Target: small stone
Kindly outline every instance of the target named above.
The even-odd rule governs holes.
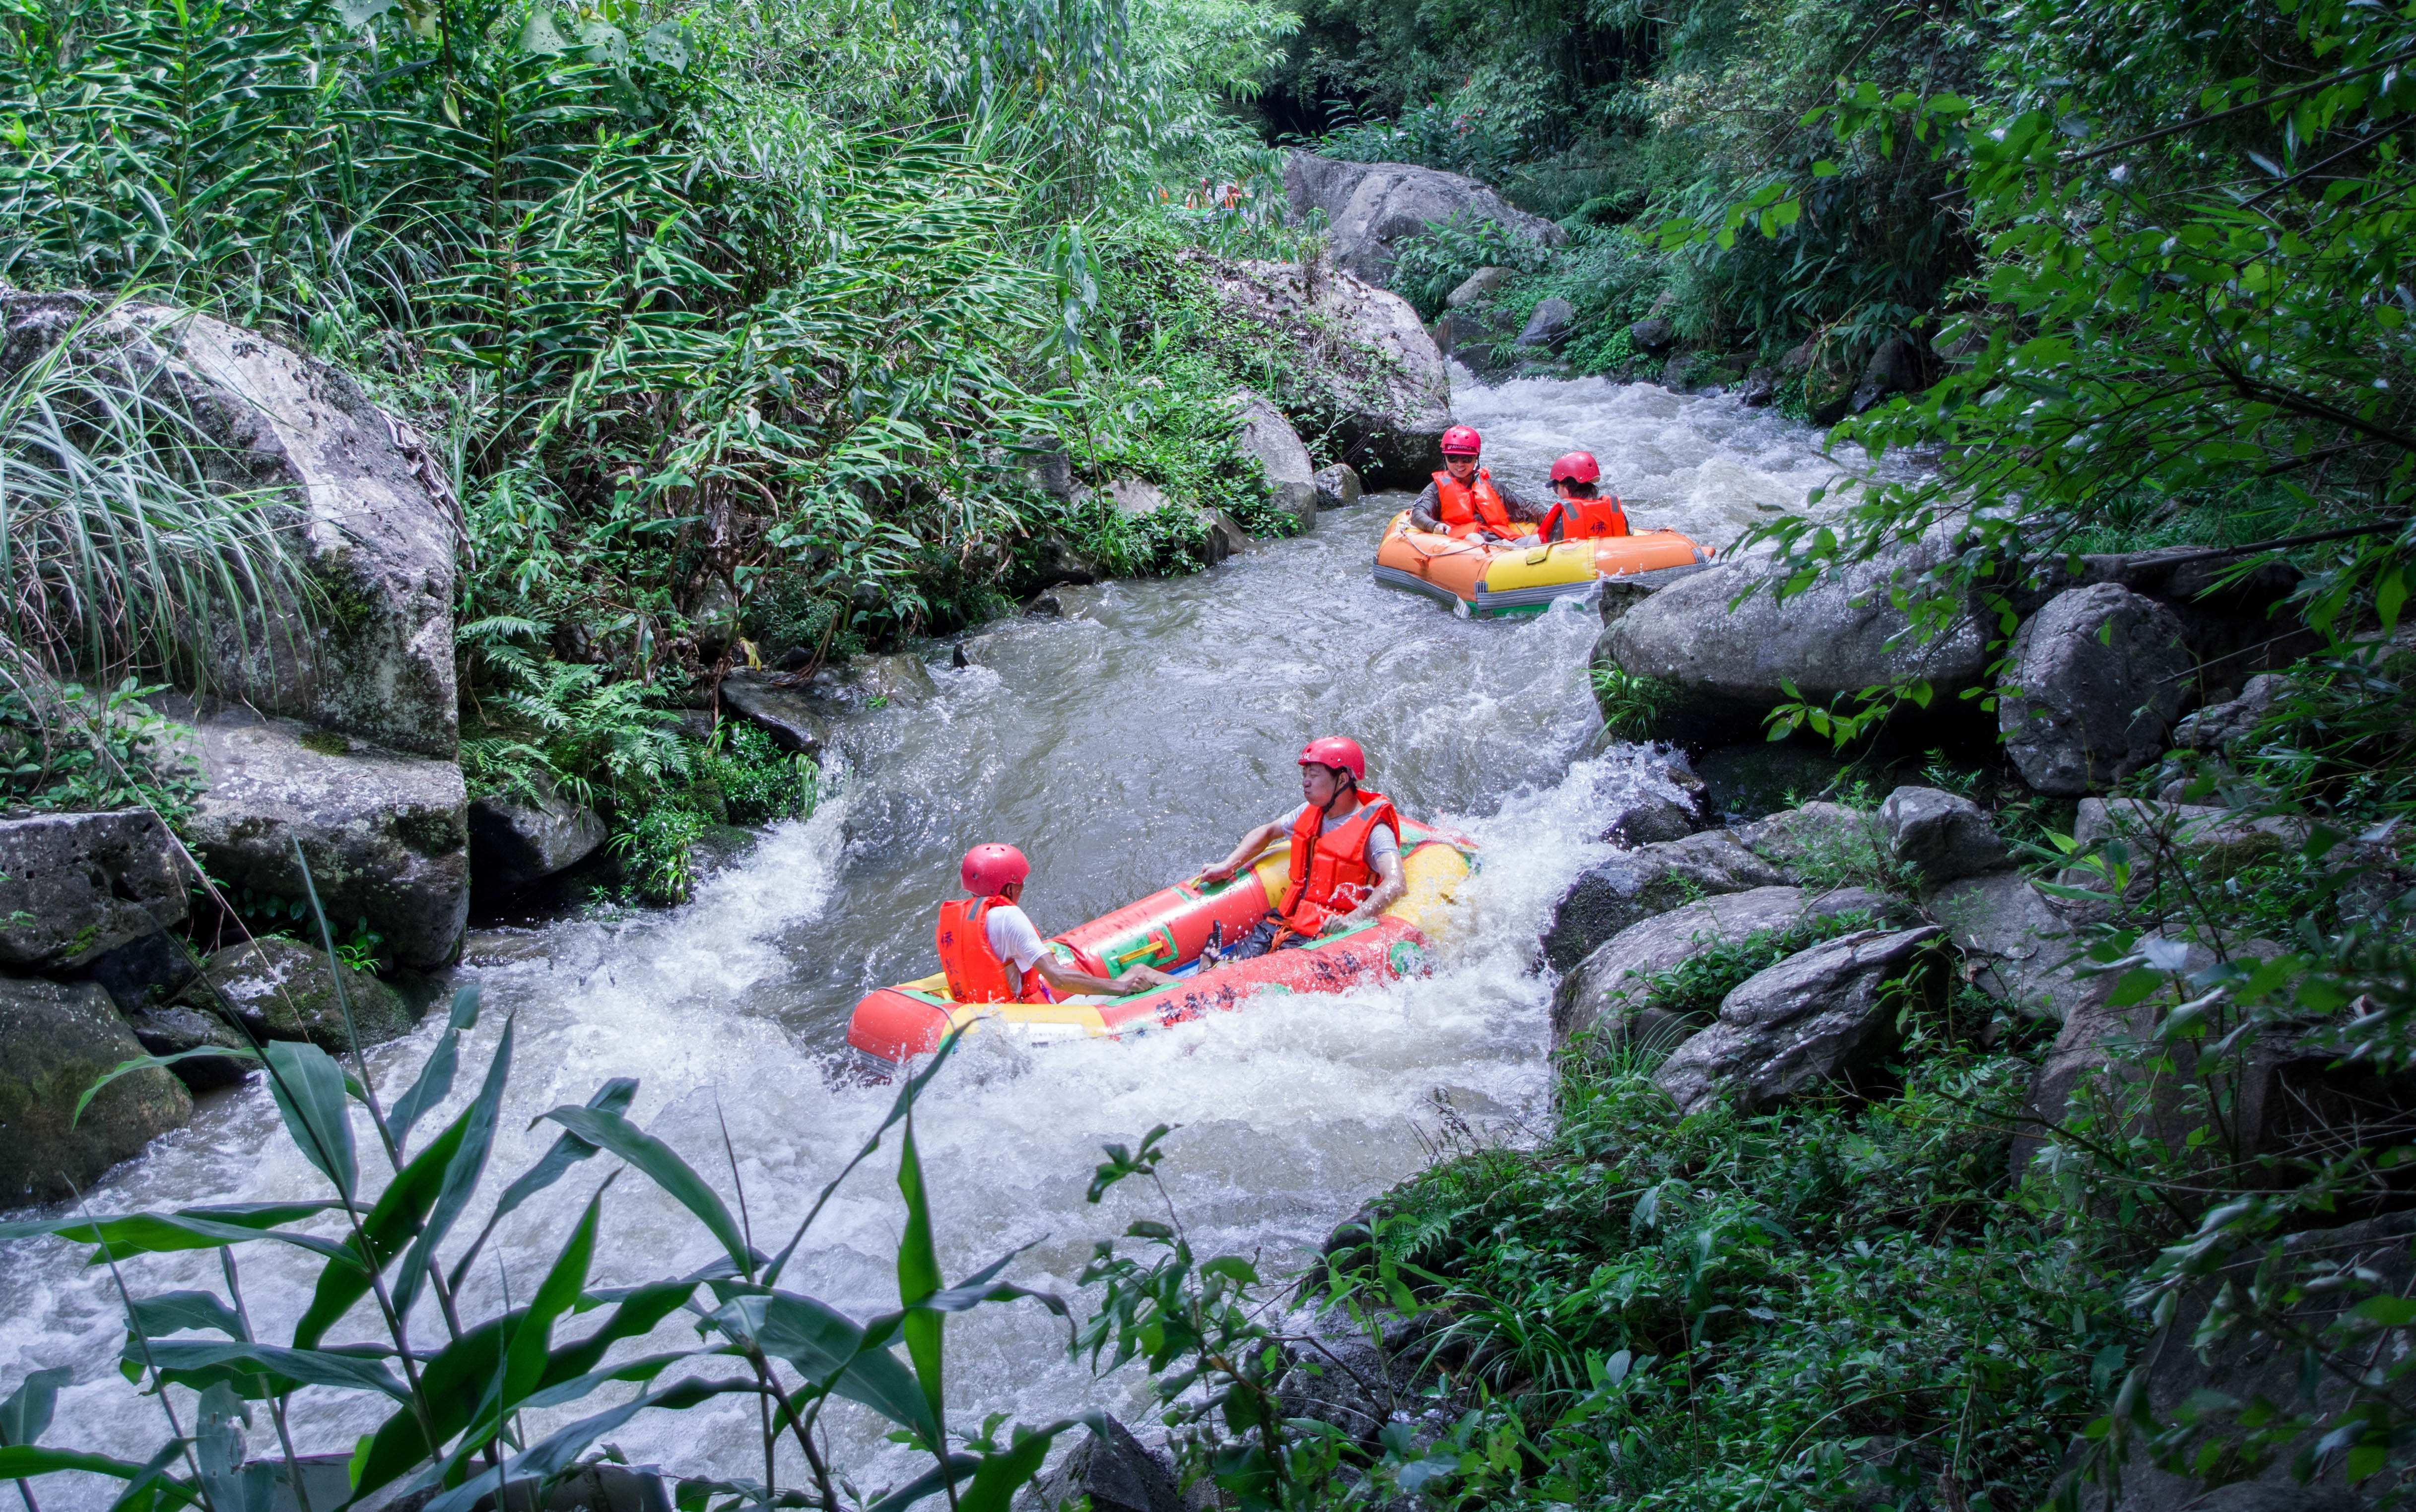
[[[719,691],[724,706],[759,726],[782,751],[815,758],[823,751],[829,733],[826,718],[802,689],[774,684],[760,673],[735,672],[723,680]]]
[[[1558,904],[1543,939],[1546,960],[1555,970],[1567,971],[1585,959],[1598,945],[1641,920],[1706,895],[1738,892],[1779,885],[1785,880],[1774,867],[1741,844],[1731,831],[1711,831],[1664,842],[1648,844],[1597,865],[1579,877]]]
[[[1546,348],[1556,350],[1566,341],[1575,328],[1576,311],[1572,302],[1559,296],[1550,296],[1539,302],[1519,334],[1517,344],[1523,348]]]
[[[1488,265],[1477,269],[1452,291],[1444,299],[1446,309],[1457,310],[1465,305],[1487,298],[1503,283],[1514,276],[1514,270],[1505,266]]]
[[[549,786],[533,797],[524,794],[493,794],[471,800],[468,810],[473,881],[483,889],[513,891],[583,861],[606,841],[606,825],[596,812],[551,791]]]
[[[1334,463],[1317,472],[1313,479],[1321,508],[1347,507],[1359,502],[1363,492],[1361,481],[1355,470],[1346,463]]]
[[[145,1052],[165,1057],[205,1049],[245,1050],[249,1042],[216,1016],[185,1004],[150,1008],[127,1016],[127,1022]],[[248,1058],[237,1056],[191,1055],[168,1068],[190,1089],[198,1093],[239,1084],[255,1066]]]
[[[1635,322],[1628,328],[1632,342],[1638,349],[1651,355],[1659,355],[1674,344],[1677,339],[1675,328],[1669,321],[1656,317]]]
[[[1881,805],[1878,816],[1893,859],[1912,869],[1925,888],[2011,867],[2011,854],[1979,806],[1969,798],[1930,788],[1909,786],[1897,788]]]

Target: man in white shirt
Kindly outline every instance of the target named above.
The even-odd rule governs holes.
[[[1202,882],[1220,883],[1237,874],[1288,831],[1291,839],[1290,881],[1279,903],[1251,933],[1219,952],[1219,961],[1245,960],[1355,927],[1376,917],[1405,894],[1397,813],[1382,794],[1361,790],[1367,761],[1358,743],[1343,736],[1311,740],[1300,756],[1305,804],[1285,818],[1252,829],[1226,859],[1202,870]]]

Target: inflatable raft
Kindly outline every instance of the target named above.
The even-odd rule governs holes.
[[[1424,974],[1427,951],[1444,929],[1455,888],[1477,865],[1472,840],[1404,819],[1400,824],[1405,896],[1377,918],[1302,946],[1202,970],[1199,960],[1214,927],[1222,924],[1222,940],[1236,940],[1253,930],[1288,885],[1289,840],[1278,842],[1251,869],[1220,885],[1204,885],[1196,876],[1052,938],[1047,943],[1065,965],[1108,977],[1140,964],[1175,975],[1175,985],[1125,997],[1077,997],[1055,1003],[955,1004],[943,974],[874,990],[859,1001],[849,1024],[848,1044],[872,1058],[893,1063],[933,1051],[953,1026],[1006,1027],[1032,1041],[1134,1036],[1238,1006],[1256,992],[1331,993],[1368,983]]]
[[[1388,525],[1372,569],[1377,583],[1428,595],[1474,618],[1540,612],[1560,597],[1593,596],[1605,578],[1706,562],[1713,553],[1678,531],[1662,529],[1630,535],[1542,544],[1533,536],[1491,544],[1414,530],[1405,510]]]

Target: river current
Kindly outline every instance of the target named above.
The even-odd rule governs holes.
[[[1294,755],[1310,734],[1350,733],[1370,751],[1370,779],[1406,812],[1475,836],[1485,855],[1432,976],[1338,997],[1288,997],[1134,1041],[1028,1048],[978,1034],[934,1083],[916,1118],[945,1270],[958,1277],[1019,1246],[1013,1279],[1069,1293],[1095,1241],[1160,1208],[1136,1189],[1093,1208],[1082,1196],[1100,1144],[1176,1124],[1163,1179],[1196,1247],[1290,1268],[1341,1217],[1456,1141],[1532,1139],[1548,1114],[1548,976],[1533,974],[1537,934],[1566,884],[1607,853],[1609,823],[1666,781],[1660,756],[1630,746],[1586,757],[1597,720],[1584,677],[1596,615],[1572,604],[1528,622],[1473,623],[1370,582],[1367,564],[1398,497],[1379,496],[1191,579],[1114,583],[1069,594],[1066,618],[1002,622],[967,639],[968,667],[933,649],[938,698],[855,716],[842,738],[848,770],[810,821],[781,825],[679,910],[475,933],[460,976],[484,985],[485,1014],[464,1049],[455,1099],[421,1126],[433,1130],[475,1090],[506,1015],[518,1024],[514,1071],[482,1203],[547,1147],[554,1129],[529,1120],[620,1075],[641,1079],[631,1114],[734,1199],[725,1125],[758,1242],[774,1248],[885,1111],[892,1093],[836,1075],[847,1016],[865,990],[932,970],[931,924],[966,846],[984,839],[1018,843],[1035,867],[1024,903],[1044,933],[1067,928],[1219,858],[1241,833],[1299,803]],[[1837,475],[1812,431],[1726,400],[1592,380],[1477,384],[1457,374],[1457,417],[1484,430],[1495,476],[1538,496],[1553,456],[1592,448],[1640,526],[1673,525],[1716,546]],[[0,1247],[0,1395],[34,1368],[72,1368],[48,1443],[143,1460],[167,1432],[161,1414],[115,1371],[125,1322],[107,1270],[83,1267],[82,1247],[38,1240]],[[90,1194],[94,1212],[327,1196],[257,1084],[219,1099]],[[951,1414],[961,1423],[999,1410],[1034,1422],[1094,1402],[1145,1427],[1139,1373],[1098,1379],[1065,1353],[1065,1326],[1028,1303],[966,1314],[949,1326]],[[786,1280],[862,1317],[895,1305],[894,1247],[901,1221],[892,1141],[826,1209]],[[464,1310],[484,1317],[534,1286],[612,1161],[598,1157],[507,1218],[465,1291]],[[718,1251],[686,1213],[633,1174],[607,1196],[597,1285],[682,1274]],[[753,1407],[642,1415],[608,1437],[632,1459],[680,1473],[761,1474]],[[242,1250],[244,1293],[260,1338],[287,1339],[315,1272],[280,1246]],[[383,1417],[381,1399],[308,1388],[294,1401],[300,1450],[343,1451]],[[836,1457],[867,1493],[913,1471],[866,1418],[839,1423]],[[165,1255],[126,1267],[135,1294],[223,1287],[216,1256]],[[389,1100],[423,1061],[442,1017],[370,1057]],[[41,1489],[49,1512],[107,1506],[109,1482],[53,1476]],[[693,1342],[676,1320],[629,1354]],[[365,1308],[330,1340],[382,1338]],[[443,1337],[431,1311],[414,1337]]]

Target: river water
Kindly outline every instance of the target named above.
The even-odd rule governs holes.
[[[1657,756],[1630,747],[1584,759],[1596,722],[1583,671],[1598,624],[1591,608],[1564,605],[1534,621],[1473,623],[1370,583],[1367,567],[1397,498],[1377,498],[1196,577],[1076,591],[1064,619],[1019,618],[973,636],[962,670],[934,651],[935,700],[862,714],[846,730],[847,774],[810,822],[782,825],[679,910],[476,935],[461,975],[485,986],[486,1015],[465,1048],[456,1105],[476,1087],[506,1014],[517,1020],[515,1069],[483,1202],[551,1142],[529,1119],[620,1074],[642,1079],[631,1117],[686,1156],[774,1247],[885,1110],[892,1094],[835,1074],[848,1011],[866,989],[930,971],[933,915],[970,843],[1016,842],[1035,867],[1025,902],[1044,932],[1066,928],[1218,858],[1242,832],[1297,805],[1296,750],[1313,733],[1351,733],[1371,752],[1371,779],[1405,811],[1474,835],[1485,857],[1432,976],[1335,998],[1290,997],[1134,1041],[1029,1049],[978,1035],[934,1084],[916,1119],[946,1269],[957,1276],[1022,1245],[1014,1278],[1069,1293],[1095,1240],[1159,1209],[1136,1190],[1092,1208],[1082,1194],[1100,1144],[1175,1124],[1166,1185],[1196,1247],[1288,1268],[1337,1220],[1457,1140],[1531,1140],[1548,1114],[1548,978],[1531,974],[1539,929],[1566,883],[1609,850],[1601,835],[1624,808],[1667,785]],[[1486,431],[1495,475],[1539,494],[1550,458],[1582,445],[1597,454],[1640,525],[1674,525],[1714,546],[1835,476],[1811,431],[1733,402],[1593,381],[1477,385],[1461,378],[1457,416]],[[142,1460],[166,1433],[161,1415],[114,1371],[125,1325],[107,1271],[83,1268],[80,1247],[44,1240],[0,1247],[0,1394],[29,1370],[62,1364],[75,1372],[46,1442]],[[326,1195],[256,1086],[222,1098],[91,1194],[95,1212]],[[970,1314],[950,1324],[950,1407],[960,1422],[1000,1410],[1034,1421],[1095,1401],[1143,1426],[1137,1373],[1099,1380],[1065,1356],[1064,1324],[1026,1303]],[[868,1162],[822,1217],[787,1280],[861,1316],[896,1305],[894,1248],[901,1218],[888,1154]],[[684,1212],[633,1175],[612,1188],[595,1280],[609,1285],[686,1272],[717,1251]],[[528,1293],[612,1161],[596,1159],[506,1219],[464,1293],[478,1316]],[[609,1437],[633,1459],[685,1473],[761,1474],[753,1408],[642,1415]],[[249,1246],[240,1259],[257,1337],[287,1339],[313,1273],[279,1246]],[[308,1389],[295,1401],[302,1451],[346,1449],[382,1417],[376,1399]],[[866,1492],[912,1471],[868,1422],[840,1422],[836,1455]],[[135,1293],[223,1288],[216,1259],[161,1255],[127,1267]],[[371,1055],[389,1099],[406,1084],[432,1043],[433,1026]],[[105,1507],[105,1482],[46,1481],[46,1508]],[[628,1353],[681,1347],[694,1337],[674,1323]],[[330,1339],[380,1338],[364,1310]]]

